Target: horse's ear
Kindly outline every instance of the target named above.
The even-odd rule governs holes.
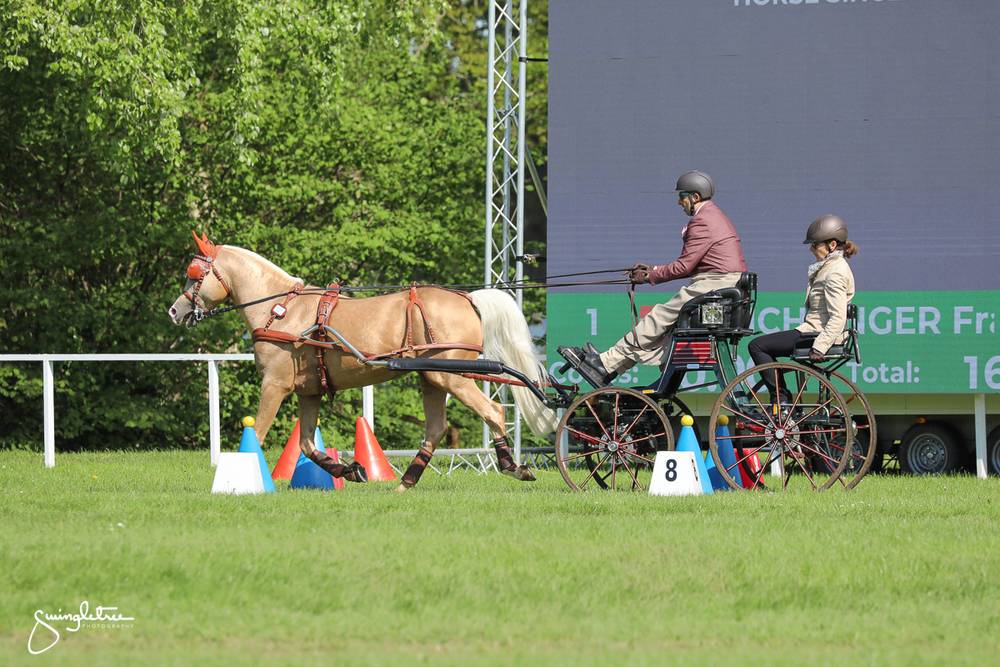
[[[218,251],[216,246],[208,239],[206,234],[202,233],[201,239],[193,229],[192,234],[199,251],[204,256],[214,258]]]

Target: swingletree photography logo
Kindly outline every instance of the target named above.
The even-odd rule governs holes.
[[[91,612],[90,602],[85,600],[80,603],[79,611],[65,612],[60,607],[55,614],[39,609],[34,612],[34,624],[28,638],[27,649],[30,654],[39,655],[54,647],[62,637],[61,631],[74,634],[84,628],[91,629],[113,629],[130,628],[135,618],[118,612],[118,606],[97,605]]]

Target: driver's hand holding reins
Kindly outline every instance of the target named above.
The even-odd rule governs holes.
[[[647,264],[638,262],[625,273],[632,284],[645,284],[650,282],[650,271],[651,267]]]

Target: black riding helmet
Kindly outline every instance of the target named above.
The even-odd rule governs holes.
[[[845,223],[840,217],[833,214],[826,214],[812,222],[808,228],[803,244],[809,244],[820,243],[832,240],[837,240],[840,244],[844,244],[848,238],[848,231]]]
[[[678,179],[675,188],[677,192],[698,193],[703,201],[711,199],[714,194],[715,189],[713,181],[709,175],[701,171],[693,170],[682,174]]]

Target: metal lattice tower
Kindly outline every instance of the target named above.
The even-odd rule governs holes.
[[[485,248],[485,284],[500,287],[523,279],[523,203],[525,152],[524,137],[526,56],[527,50],[527,0],[490,0],[488,17],[489,27],[488,55],[486,201]],[[484,381],[483,390],[492,399],[504,405],[508,423],[508,433],[512,436],[516,462],[520,462],[521,439],[520,414],[513,402],[505,384],[494,387]],[[483,425],[483,446],[489,446],[490,438],[488,427]],[[521,290],[513,290],[518,306],[522,306]]]

